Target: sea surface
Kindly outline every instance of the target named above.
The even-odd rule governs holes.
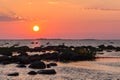
[[[46,46],[50,45],[48,46],[52,45],[56,45],[54,46],[65,44],[67,46],[94,46],[95,47],[99,45],[104,45],[102,44],[107,45],[120,46],[120,40],[103,40],[89,39],[82,39],[80,40],[76,39],[78,40],[72,39],[29,39],[31,40],[28,39],[26,40],[0,40],[0,47],[9,47],[14,45],[15,46],[29,46],[31,48],[38,47],[42,45]]]

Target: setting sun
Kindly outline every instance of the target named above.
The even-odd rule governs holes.
[[[33,31],[38,32],[40,28],[38,28],[40,27],[36,25],[33,27]]]

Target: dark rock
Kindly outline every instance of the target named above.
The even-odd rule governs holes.
[[[49,65],[53,66],[57,66],[57,64],[55,63],[49,63]]]
[[[61,61],[76,61],[80,59],[78,58],[80,58],[78,53],[72,52],[67,52],[60,54],[59,59]]]
[[[10,58],[7,56],[0,56],[0,64],[6,65],[4,64],[10,64],[11,62],[10,63]]]
[[[100,45],[97,47],[103,50],[106,49],[106,46],[104,45]]]
[[[38,73],[34,71],[31,71],[27,73],[30,75],[36,75]]]
[[[115,51],[117,52],[120,51],[120,47],[116,47]]]
[[[31,49],[27,46],[23,46],[19,47],[16,49],[22,52],[26,52],[30,50]]]
[[[36,48],[32,49],[32,52],[39,52],[43,49],[40,47],[34,47]]]
[[[58,59],[59,53],[45,53],[47,54],[42,54],[41,57],[42,59],[47,60],[51,60],[58,61]]]
[[[41,57],[40,56],[36,54],[36,55],[29,56],[29,58],[31,62],[36,61],[40,61],[41,59]]]
[[[23,64],[19,64],[15,67],[23,68],[27,67]]]
[[[36,72],[39,74],[45,74],[49,75],[56,74],[56,71],[53,69],[48,69],[46,70],[40,70]]]
[[[5,61],[11,59],[7,56],[0,56],[0,62]]]
[[[2,51],[2,54],[8,56],[12,56],[12,52],[8,51],[4,51],[3,53]]]
[[[38,44],[38,42],[34,42],[37,44]]]
[[[1,64],[6,65],[12,63],[9,61],[5,61],[1,62]]]
[[[19,50],[17,53],[21,56],[29,56],[27,55],[29,54],[24,51]]]
[[[19,59],[19,63],[22,64],[29,64],[31,62],[28,56],[20,56]]]
[[[11,55],[10,60],[12,63],[16,63],[20,61],[19,60],[18,56],[12,56]]]
[[[31,63],[29,66],[29,68],[38,69],[45,69],[46,67],[45,63],[40,61],[38,61]]]
[[[34,42],[31,42],[31,44],[34,44]]]
[[[50,68],[52,66],[57,66],[57,64],[55,63],[49,63],[48,65],[47,63],[47,68]]]
[[[109,45],[105,48],[109,50],[114,50],[116,48],[112,45]]]
[[[47,68],[51,68],[51,67],[48,63],[46,66]]]
[[[19,73],[17,72],[13,73],[8,74],[8,76],[19,76]]]

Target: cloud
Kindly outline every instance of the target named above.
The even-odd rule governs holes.
[[[108,8],[83,8],[86,10],[95,10],[108,11],[120,11],[120,9],[116,9]]]
[[[18,16],[15,12],[3,5],[0,5],[0,21],[15,21],[26,20],[20,16]],[[3,4],[1,1],[0,2]]]
[[[26,20],[20,16],[19,16],[14,12],[8,9],[5,11],[0,12],[0,21],[15,21]]]
[[[17,21],[24,20],[20,17],[18,17],[16,16],[17,17],[13,17],[6,15],[0,15],[0,21]]]

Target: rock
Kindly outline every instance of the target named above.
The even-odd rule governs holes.
[[[34,44],[34,42],[31,42],[31,44]]]
[[[0,56],[0,62],[5,61],[11,59],[7,56]]]
[[[19,52],[23,52],[24,53],[30,50],[31,49],[27,46],[20,46],[22,47],[17,47],[17,50],[19,50]]]
[[[10,59],[11,62],[14,63],[18,63],[19,61],[19,57],[17,56],[11,56]]]
[[[34,71],[31,71],[27,73],[30,75],[36,75],[38,73]]]
[[[9,61],[5,61],[1,62],[1,64],[6,65],[12,63]]]
[[[12,52],[10,51],[5,51],[1,54],[8,56],[12,56]]]
[[[61,61],[76,61],[80,59],[79,54],[74,52],[68,52],[70,51],[63,53],[60,54],[59,59]]]
[[[19,73],[17,72],[13,73],[8,74],[8,76],[19,76]]]
[[[115,51],[117,52],[120,51],[120,47],[116,47]]]
[[[40,61],[41,59],[41,57],[37,54],[35,55],[33,55],[29,56],[29,58],[31,62],[36,61]]]
[[[51,67],[48,63],[46,66],[47,68],[51,68]]]
[[[28,56],[20,56],[19,59],[19,63],[22,64],[29,64],[31,62]]]
[[[48,65],[47,63],[47,68],[50,68],[52,66],[57,66],[57,64],[55,63],[49,63]]]
[[[49,63],[50,66],[57,66],[57,64],[55,63]]]
[[[36,72],[39,74],[45,74],[49,75],[56,74],[56,71],[53,69],[48,69],[46,70],[40,70]]]
[[[38,69],[45,69],[46,67],[45,63],[40,61],[38,61],[31,63],[29,66],[29,68]]]
[[[58,61],[58,59],[59,53],[53,52],[55,53],[50,53],[42,54],[41,57],[42,59],[47,60],[51,60]]]
[[[24,52],[19,54],[21,55],[19,56],[28,56],[28,53]]]
[[[3,65],[7,64],[10,64],[11,62],[10,63],[10,58],[7,56],[0,56],[0,64],[5,64]]]
[[[19,64],[15,67],[23,68],[27,67],[23,64]]]

